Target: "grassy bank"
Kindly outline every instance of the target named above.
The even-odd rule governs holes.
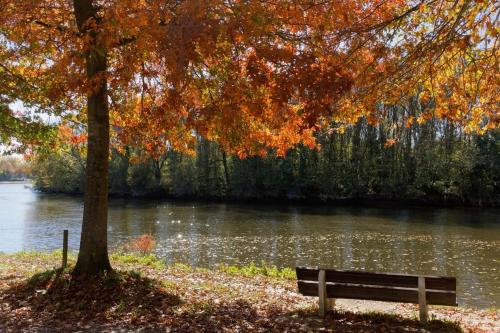
[[[182,264],[167,266],[152,255],[139,255],[128,253],[113,253],[111,259],[116,272],[91,280],[76,280],[71,277],[70,270],[75,260],[74,254],[69,256],[70,269],[62,270],[57,268],[61,261],[61,251],[50,253],[24,252],[10,255],[0,254],[0,331],[10,332],[53,331],[106,331],[151,329],[155,331],[206,332],[301,332],[318,331],[353,332],[493,332],[498,329],[498,311],[476,311],[468,309],[430,308],[431,321],[423,326],[416,320],[417,308],[411,305],[398,305],[396,310],[373,312],[368,311],[379,309],[374,302],[366,304],[362,313],[348,302],[342,303],[335,308],[339,311],[330,314],[323,320],[316,316],[317,307],[315,299],[303,297],[296,292],[295,274],[293,270],[263,265],[252,265],[240,267],[222,265],[212,270],[195,268]]]

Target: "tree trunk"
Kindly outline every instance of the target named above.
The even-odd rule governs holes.
[[[155,181],[156,182],[155,185],[157,189],[159,189],[161,188],[162,168],[162,164],[160,160],[153,159],[153,165]]]
[[[227,157],[226,152],[222,150],[222,157],[224,173],[225,177],[226,189],[226,196],[229,196],[231,191],[230,182],[229,172],[227,162]]]
[[[87,97],[88,139],[83,220],[80,249],[76,266],[74,270],[74,275],[92,275],[111,270],[108,254],[107,241],[108,171],[109,157],[109,115],[107,103],[107,84],[105,76],[107,65],[105,48],[99,44],[98,31],[90,29],[89,20],[93,19],[98,23],[97,12],[92,4],[92,0],[74,0],[74,8],[76,20],[80,32],[87,34],[90,38],[89,47],[86,53],[86,72],[88,80],[92,85]]]

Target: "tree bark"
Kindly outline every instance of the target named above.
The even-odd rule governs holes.
[[[226,152],[222,150],[222,157],[224,172],[226,184],[226,196],[229,196],[231,191],[230,183],[229,170],[228,172],[227,157]]]
[[[73,0],[75,16],[79,30],[89,36],[89,45],[86,51],[86,73],[90,87],[87,97],[88,137],[83,220],[79,256],[73,275],[93,275],[112,270],[108,257],[107,236],[108,179],[109,149],[109,115],[107,101],[107,84],[105,75],[107,67],[107,56],[105,48],[101,45],[98,31],[87,23],[93,20],[98,24],[97,11],[90,0]]]

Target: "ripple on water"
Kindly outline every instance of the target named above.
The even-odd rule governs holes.
[[[500,306],[500,210],[473,210],[421,208],[344,208],[334,207],[262,206],[218,204],[174,203],[168,202],[156,203],[110,200],[109,219],[110,248],[145,233],[152,233],[157,240],[158,254],[170,262],[184,262],[194,265],[212,267],[220,263],[237,264],[259,263],[263,261],[280,266],[311,265],[331,266],[337,268],[457,276],[459,303],[479,307]],[[63,228],[70,231],[70,248],[77,250],[81,225],[82,204],[80,198],[59,196],[43,196],[24,189],[22,185],[6,186],[0,184],[0,251],[11,252],[30,249],[49,250],[60,248]]]

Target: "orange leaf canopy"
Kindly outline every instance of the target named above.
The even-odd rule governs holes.
[[[197,135],[219,142],[224,150],[242,156],[263,154],[270,148],[283,155],[287,149],[299,143],[315,147],[314,131],[334,124],[354,123],[361,115],[374,123],[384,115],[384,105],[399,103],[417,94],[435,115],[455,121],[471,131],[483,131],[499,125],[498,52],[498,9],[493,2],[459,0],[455,1],[355,0],[323,1],[316,0],[226,1],[103,0],[93,2],[99,9],[99,18],[86,23],[95,27],[108,55],[108,97],[116,145],[126,144],[141,146],[154,155],[169,148],[191,152]],[[40,105],[44,113],[64,109],[60,116],[84,121],[85,97],[96,83],[85,80],[84,56],[90,39],[76,28],[71,2],[60,0],[0,0],[0,68],[31,87],[30,94],[20,96],[24,101]]]

